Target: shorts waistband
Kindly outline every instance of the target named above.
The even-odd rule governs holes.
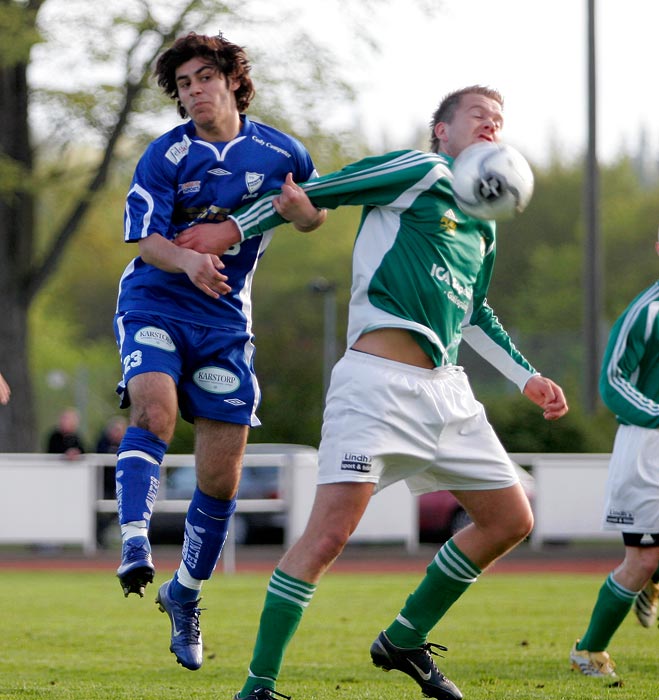
[[[344,358],[352,362],[373,366],[387,367],[391,369],[411,375],[415,375],[430,380],[439,380],[455,374],[464,374],[463,366],[453,365],[438,366],[432,369],[428,369],[400,362],[361,351],[348,348],[345,353]]]

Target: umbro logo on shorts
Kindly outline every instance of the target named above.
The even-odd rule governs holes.
[[[372,463],[371,457],[367,455],[355,453],[345,453],[342,459],[341,466],[341,470],[367,473],[371,471]]]
[[[237,398],[233,398],[229,399],[225,399],[224,402],[235,406],[240,406],[245,405],[245,402]]]

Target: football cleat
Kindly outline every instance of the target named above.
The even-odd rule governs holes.
[[[657,620],[659,605],[659,584],[650,580],[636,598],[634,606],[634,612],[641,625],[647,628],[652,627]]]
[[[291,696],[286,695],[278,692],[273,689],[261,687],[258,687],[253,689],[250,693],[243,698],[241,698],[239,692],[234,696],[234,700],[275,700],[278,698],[282,698],[285,700],[291,700]]]
[[[203,660],[203,645],[199,622],[201,610],[198,606],[199,600],[188,603],[178,603],[169,596],[169,586],[172,581],[167,581],[160,586],[155,602],[161,611],[168,614],[171,624],[171,638],[170,651],[175,654],[178,663],[190,670],[196,670],[201,667]]]
[[[394,646],[383,631],[373,643],[370,650],[371,657],[374,665],[387,671],[398,670],[410,676],[421,688],[423,695],[440,700],[460,700],[464,697],[458,687],[439,671],[430,655],[438,655],[433,648],[446,652],[446,647],[430,643],[426,643],[419,647],[409,649]]]
[[[570,660],[572,669],[576,670],[586,676],[600,678],[617,678],[615,671],[615,664],[606,651],[591,652],[586,650],[577,650],[578,639],[570,652]]]
[[[146,537],[134,537],[125,541],[122,545],[122,559],[116,575],[119,579],[125,598],[132,592],[143,598],[146,585],[153,582],[155,571],[152,560],[150,543]]]

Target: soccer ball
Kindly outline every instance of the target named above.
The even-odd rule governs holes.
[[[475,218],[489,220],[502,220],[509,219],[522,212],[530,201],[534,186],[534,179],[532,171],[526,159],[514,148],[506,144],[487,142],[478,142],[467,147],[456,158],[453,165],[453,191],[457,204],[463,212]]]

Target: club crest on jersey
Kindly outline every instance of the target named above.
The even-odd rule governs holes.
[[[448,209],[444,214],[440,220],[440,229],[446,234],[451,236],[455,236],[457,227],[457,218],[455,214],[452,209]]]
[[[248,190],[250,194],[253,194],[259,190],[262,185],[264,181],[264,174],[257,173],[251,172],[246,172],[245,177],[245,182]]]

